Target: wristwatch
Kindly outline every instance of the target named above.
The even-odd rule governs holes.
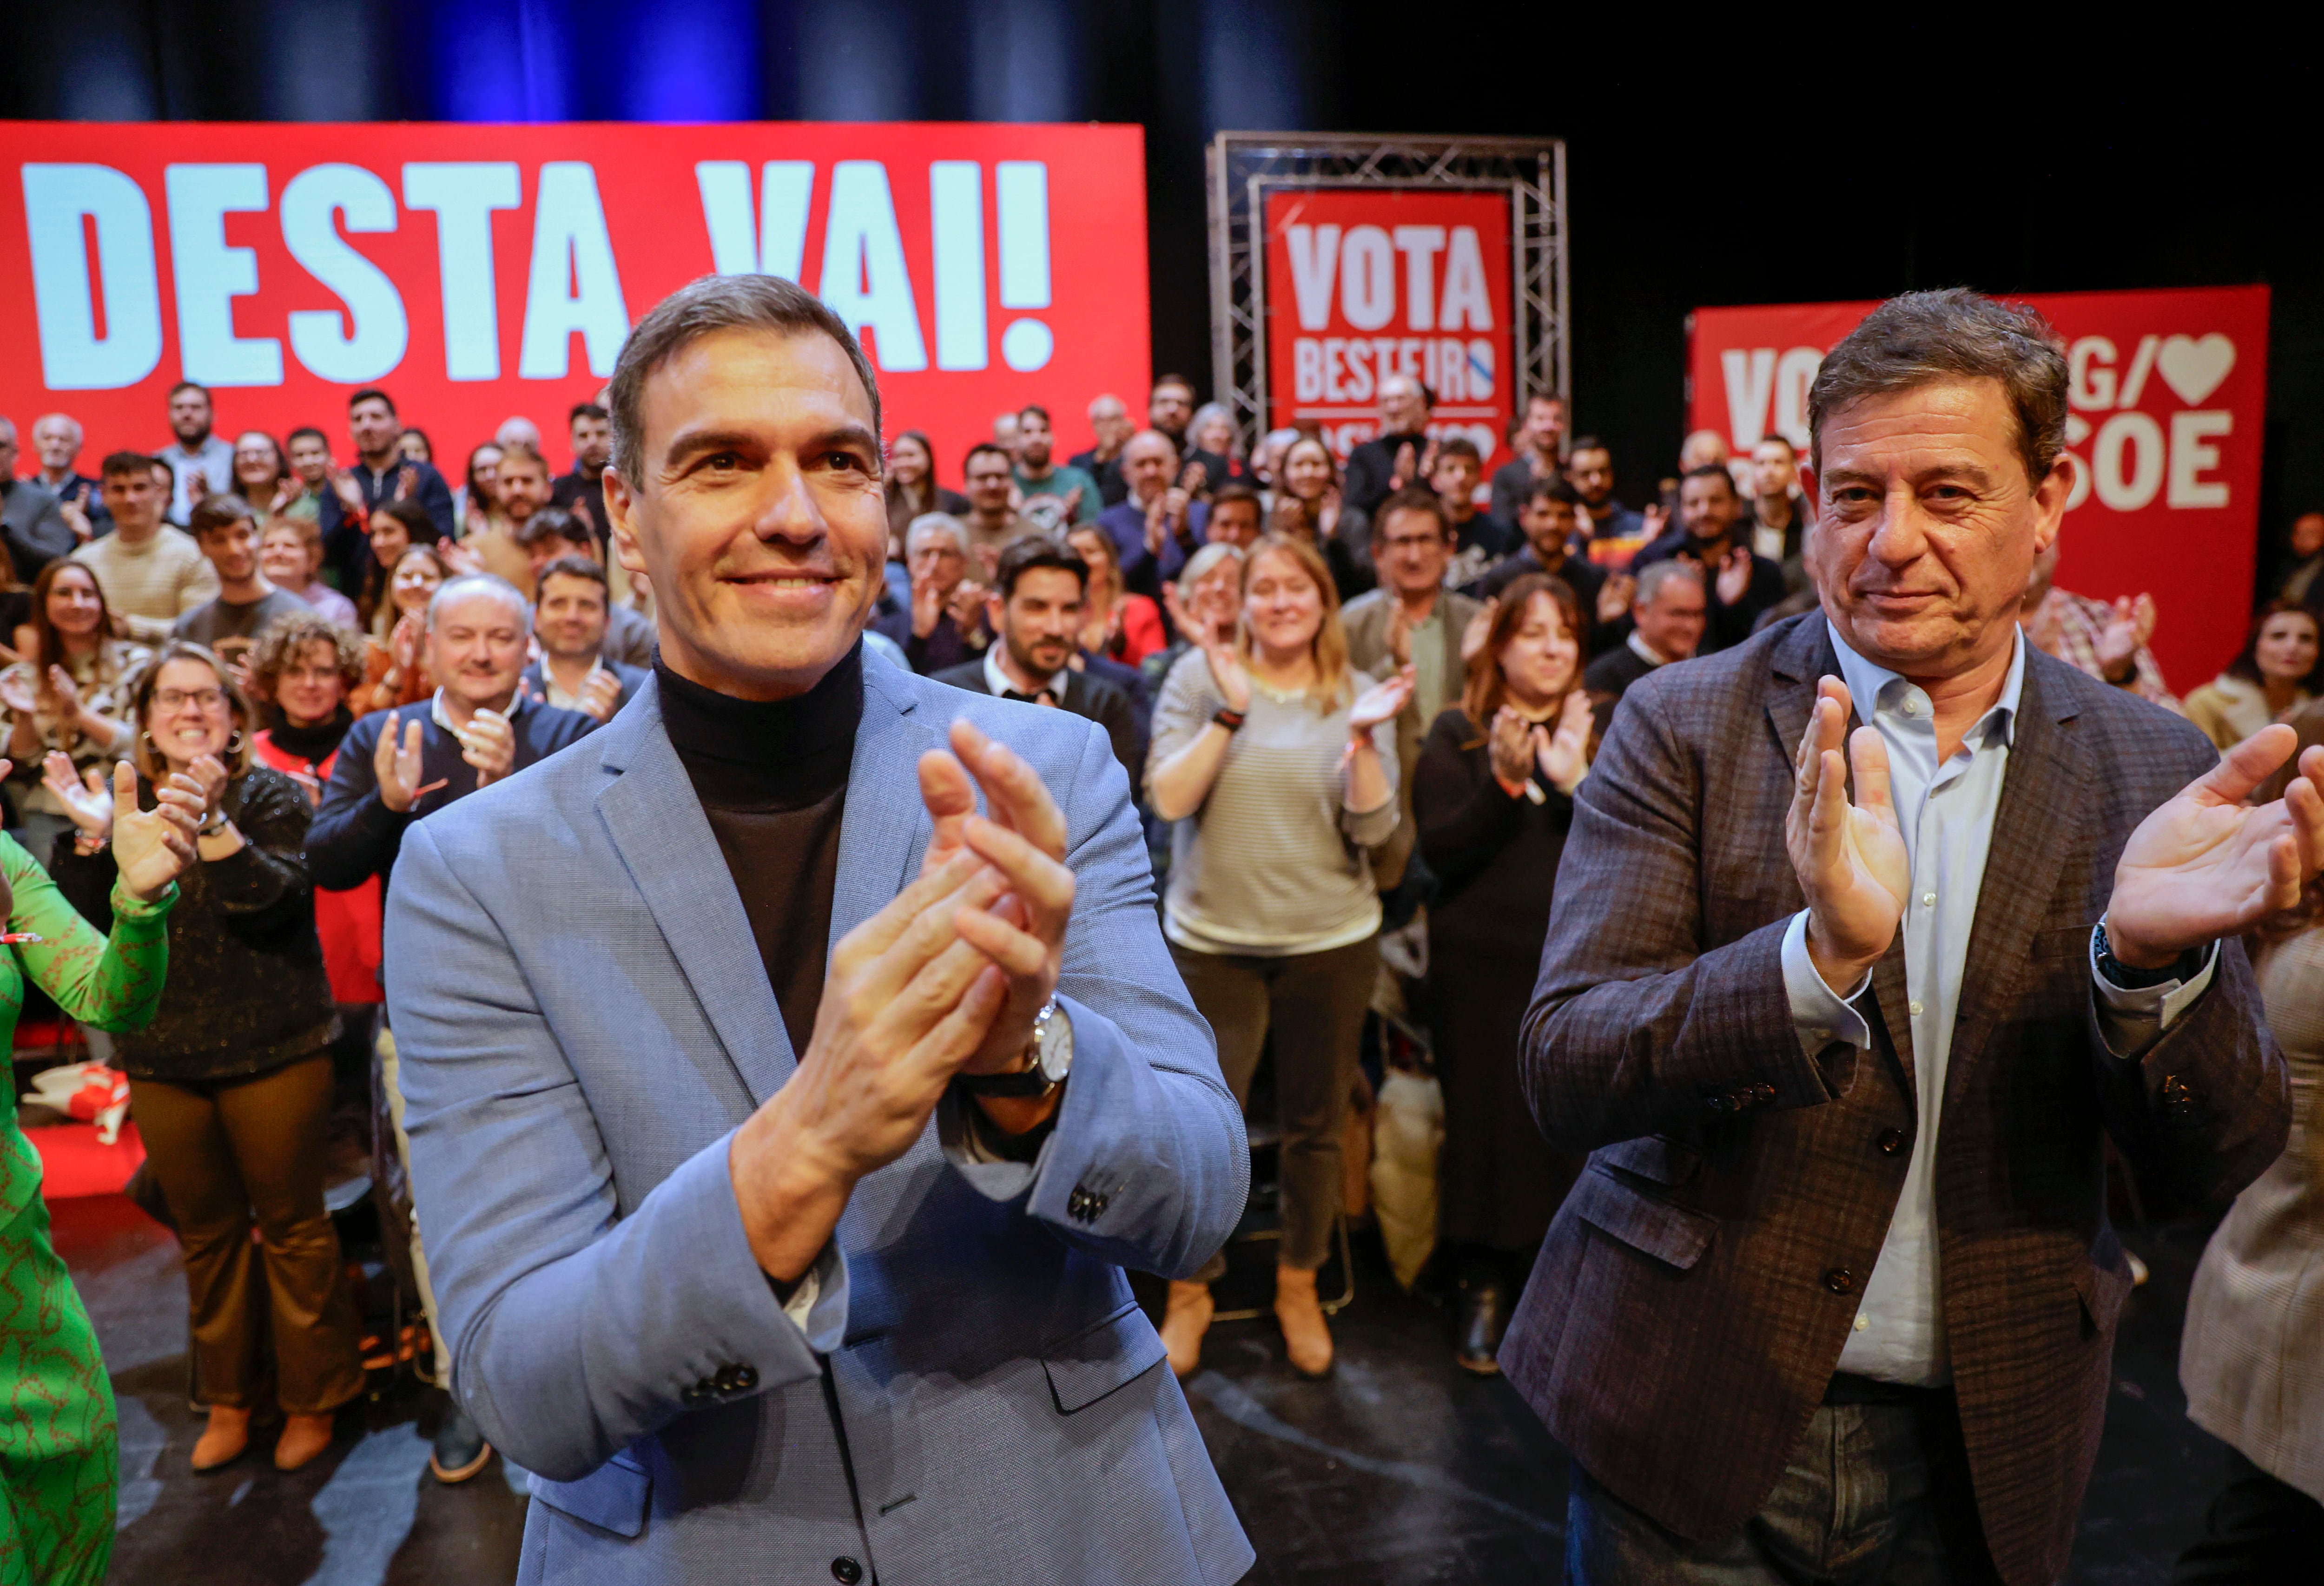
[[[2176,980],[2181,982],[2191,980],[2201,969],[2208,949],[2200,947],[2187,951],[2171,964],[2159,969],[2142,969],[2126,964],[2114,956],[2103,918],[2094,928],[2094,944],[2098,972],[2108,982],[2124,991],[2143,991]]]
[[[1031,1060],[1023,1070],[1008,1074],[960,1075],[955,1082],[968,1093],[974,1096],[1028,1098],[1044,1096],[1067,1078],[1074,1052],[1070,1019],[1053,996],[1037,1017],[1026,1053]]]
[[[222,806],[208,816],[198,829],[198,836],[213,836],[222,834],[230,820]]]

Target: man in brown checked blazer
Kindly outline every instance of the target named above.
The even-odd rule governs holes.
[[[2102,1137],[2187,1191],[2223,1200],[2264,1169],[2285,1139],[2289,1089],[2236,933],[2296,895],[2324,858],[2324,747],[2308,751],[2282,801],[2248,809],[2241,798],[2292,752],[2291,730],[2273,726],[2221,761],[2186,722],[2080,676],[2021,641],[2015,613],[2034,556],[2056,537],[2075,466],[2061,456],[2068,371],[2039,317],[1955,290],[1892,300],[1832,350],[1811,394],[1816,512],[1806,549],[1822,606],[1720,655],[1659,669],[1628,691],[1580,796],[1521,1058],[1531,1108],[1554,1148],[1596,1151],[1551,1231],[1500,1355],[1506,1372],[1573,1455],[1569,1581],[2050,1581],[2062,1572],[2103,1416],[2115,1322],[2131,1283],[2105,1211]]]

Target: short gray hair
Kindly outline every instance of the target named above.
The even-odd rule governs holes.
[[[521,628],[530,631],[532,616],[531,604],[516,586],[502,576],[485,571],[456,576],[443,583],[429,599],[426,625],[431,633],[437,628],[440,613],[451,604],[477,595],[499,600],[519,617]]]
[[[927,512],[915,517],[908,523],[905,538],[907,555],[910,554],[916,544],[931,535],[938,533],[951,534],[962,554],[965,554],[969,548],[969,536],[964,525],[954,515],[943,512]]]
[[[1240,567],[1245,560],[1245,552],[1241,547],[1224,541],[1204,543],[1185,563],[1176,582],[1190,590],[1222,563],[1231,560]]]
[[[613,441],[610,466],[634,484],[643,439],[642,399],[645,383],[652,373],[699,337],[728,329],[761,329],[787,336],[813,333],[829,336],[846,353],[867,394],[876,437],[881,423],[881,395],[874,373],[855,335],[826,304],[791,281],[773,275],[711,275],[696,280],[662,300],[632,329],[624,344],[606,393]]]
[[[1665,585],[1674,581],[1692,583],[1700,589],[1706,588],[1702,571],[1693,564],[1673,558],[1651,564],[1639,574],[1634,597],[1636,604],[1651,605]]]
[[[2069,369],[2055,333],[2041,314],[2027,305],[2005,303],[1965,288],[1904,293],[1879,305],[1827,355],[1808,395],[1812,456],[1820,474],[1821,429],[1837,411],[1859,400],[1957,379],[1993,378],[2003,384],[2017,426],[2017,447],[2031,482],[2038,486],[2051,473],[2062,451],[2068,410]]]

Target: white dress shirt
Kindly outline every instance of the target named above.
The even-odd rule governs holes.
[[[983,673],[989,692],[994,698],[1002,698],[1013,694],[1032,697],[1044,691],[1051,692],[1061,707],[1065,691],[1062,671],[1049,675],[1030,690],[1022,689],[1005,669],[1001,658],[1004,644],[995,643],[987,646],[983,658]]]
[[[1899,675],[1865,660],[1832,629],[1831,638],[1858,715],[1877,731],[1888,754],[1892,799],[1910,862],[1911,887],[1902,925],[1918,1125],[1904,1187],[1838,1366],[1844,1372],[1917,1386],[1943,1386],[1951,1377],[1942,1318],[1935,1166],[1946,1074],[1966,961],[2023,687],[2026,645],[2020,632],[1999,699],[1966,733],[1955,754],[1939,765],[1932,707],[1926,693]],[[1842,999],[1825,984],[1807,954],[1805,910],[1794,917],[1783,943],[1784,971],[1795,1024],[1811,1055],[1839,1039],[1869,1049],[1871,1028],[1858,1007],[1871,977]],[[2094,941],[2090,966],[2102,1033],[2116,1056],[2137,1056],[2209,984],[2217,948],[2193,977],[2135,991],[2117,987],[2098,973]]]

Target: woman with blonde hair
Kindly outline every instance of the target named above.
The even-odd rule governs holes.
[[[1272,1031],[1280,1126],[1281,1235],[1275,1308],[1294,1368],[1311,1378],[1329,1371],[1334,1352],[1314,1286],[1340,1204],[1341,1144],[1362,1022],[1379,967],[1375,940],[1382,913],[1366,853],[1385,842],[1397,825],[1395,718],[1413,687],[1410,668],[1379,681],[1351,669],[1330,574],[1311,544],[1270,534],[1250,548],[1243,565],[1240,620],[1232,640],[1205,632],[1168,673],[1156,712],[1147,783],[1153,812],[1176,826],[1164,929],[1192,1000],[1216,1033],[1222,1073],[1240,1101],[1246,1099],[1261,1050]],[[1218,1257],[1194,1280],[1173,1282],[1163,1332],[1176,1371],[1192,1373],[1213,1310],[1208,1284],[1225,1269]]]
[[[1533,573],[1512,581],[1493,610],[1483,644],[1470,659],[1464,692],[1431,726],[1414,771],[1413,802],[1420,852],[1438,886],[1428,912],[1429,1017],[1446,1114],[1440,1163],[1439,1238],[1453,1254],[1460,1286],[1455,1362],[1473,1374],[1495,1375],[1501,1332],[1531,1261],[1581,1161],[1554,1156],[1544,1147],[1518,1084],[1520,1027],[1530,999],[1576,790],[1586,770],[1593,722],[1588,692],[1580,686],[1583,620],[1574,593],[1560,580]]]
[[[238,1459],[249,1443],[254,1415],[287,1415],[272,1462],[286,1471],[310,1462],[332,1442],[335,1413],[363,1389],[355,1309],[341,1274],[339,1245],[324,1204],[325,1128],[333,1086],[327,1047],[337,1028],[303,848],[312,808],[290,777],[254,761],[252,740],[259,726],[249,703],[212,651],[174,640],[162,646],[132,696],[140,807],[158,785],[190,788],[203,801],[195,855],[168,921],[168,979],[151,1026],[117,1039],[117,1064],[130,1074],[134,1115],[184,1249],[198,1401],[208,1406],[208,1424],[191,1452],[197,1472]],[[106,844],[116,817],[114,788],[78,781],[62,754],[47,762],[48,786],[70,807],[83,836],[52,867],[60,889],[92,921],[106,920],[117,868]]]
[[[1073,528],[1065,538],[1088,565],[1090,576],[1084,597],[1081,641],[1083,649],[1134,668],[1167,642],[1160,609],[1152,599],[1123,590],[1119,549],[1110,533],[1093,522]]]

